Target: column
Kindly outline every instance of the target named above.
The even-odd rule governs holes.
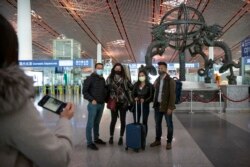
[[[215,60],[214,59],[214,47],[210,46],[209,49],[209,59]]]
[[[208,83],[214,83],[214,68],[210,69],[209,68],[209,72],[210,82]],[[209,48],[209,59],[214,60],[214,48],[215,47],[211,46]]]
[[[32,60],[32,36],[31,17],[31,9],[30,0],[18,0],[17,3],[18,3],[17,8],[17,27],[19,43],[19,60]]]
[[[102,56],[101,45],[99,42],[97,45],[97,63],[102,63]]]

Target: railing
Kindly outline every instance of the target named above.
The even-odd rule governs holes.
[[[224,93],[222,93],[221,89],[186,89],[183,91],[189,91],[189,95],[188,93],[187,96],[182,96],[181,98],[181,102],[188,101],[190,98],[190,112],[188,113],[194,113],[193,110],[193,101],[204,103],[209,103],[215,101],[217,98],[217,94],[215,94],[212,98],[208,99],[201,98],[200,96],[194,94],[194,92],[201,91],[220,91],[218,92],[219,96],[219,113],[222,113],[222,97],[230,101],[237,103],[245,101],[250,99],[250,96],[246,97],[243,98],[239,100],[235,100],[226,96]]]

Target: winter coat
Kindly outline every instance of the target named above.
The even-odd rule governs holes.
[[[160,104],[160,112],[167,112],[168,109],[173,110],[176,108],[175,103],[176,95],[175,91],[176,87],[176,84],[173,78],[172,78],[167,74],[164,78],[162,92],[162,100]],[[160,83],[160,75],[156,80],[154,84],[155,88],[154,102],[153,107],[156,107],[157,105],[159,91]]]
[[[117,102],[121,103],[125,106],[126,105],[131,105],[133,102],[132,94],[133,86],[129,79],[125,78],[121,78],[120,76],[116,76],[115,74],[114,78],[111,78],[111,75],[109,75],[106,81],[107,87],[108,85],[109,96],[108,98],[116,99],[117,101]]]
[[[97,75],[96,73],[92,73],[91,75],[86,78],[83,84],[83,90],[82,92],[84,96],[84,98],[90,102],[93,102],[91,101],[96,100],[98,104],[99,103],[101,104],[105,103],[106,98],[107,94],[107,90],[105,80],[102,76]]]
[[[0,69],[0,142],[0,167],[32,167],[36,166],[41,167],[66,167],[70,160],[70,154],[72,150],[72,137],[70,121],[65,118],[60,118],[56,127],[55,133],[52,133],[41,119],[41,118],[33,103],[32,98],[34,94],[33,82],[31,78],[25,75],[23,71],[17,67],[9,67],[5,69]]]
[[[136,97],[140,99],[143,98],[145,100],[144,103],[148,103],[152,102],[153,98],[154,90],[153,85],[150,83],[146,83],[144,87],[141,90],[140,88],[140,84],[141,83],[137,82],[134,84],[133,93],[133,98],[137,98]]]

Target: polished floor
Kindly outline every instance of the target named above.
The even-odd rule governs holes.
[[[70,166],[71,167],[136,167],[140,166],[147,167],[233,167],[250,167],[250,112],[226,113],[218,114],[217,112],[209,111],[198,111],[193,114],[186,112],[177,112],[173,115],[174,129],[174,137],[171,150],[166,150],[166,125],[163,120],[163,133],[161,146],[152,148],[148,146],[155,139],[155,126],[153,116],[154,112],[151,108],[148,124],[149,129],[146,144],[146,149],[137,153],[130,149],[126,152],[124,143],[123,147],[118,145],[119,132],[120,124],[118,119],[114,137],[114,144],[110,145],[100,146],[98,151],[89,150],[86,145],[85,130],[87,118],[87,108],[86,110],[87,101],[83,100],[82,96],[60,96],[59,99],[66,101],[71,101],[75,103],[76,107],[76,112],[72,120],[74,143],[74,149]],[[100,136],[103,140],[108,141],[109,137],[110,111],[105,108],[100,127]],[[36,105],[47,126],[53,130],[59,116],[48,111],[44,110]],[[132,122],[132,115],[129,111],[127,114],[127,123]],[[36,97],[35,105],[38,99],[42,97]]]

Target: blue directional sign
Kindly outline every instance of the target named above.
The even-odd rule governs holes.
[[[250,65],[250,57],[244,57],[244,64],[246,65]]]
[[[248,37],[244,39],[241,43],[241,45],[242,57],[246,57],[250,56],[250,36],[248,36]]]
[[[58,60],[20,60],[19,62],[19,66],[24,67],[57,67],[59,63],[58,64]]]
[[[73,61],[73,65],[79,67],[92,67],[93,61],[93,59],[78,59],[80,60],[75,60]]]
[[[93,59],[80,59],[78,60],[23,60],[19,61],[19,66],[24,67],[74,67],[92,67],[93,65]]]

